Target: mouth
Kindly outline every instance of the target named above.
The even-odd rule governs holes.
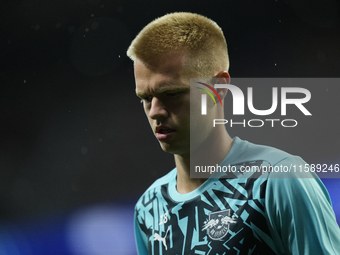
[[[165,127],[157,127],[156,130],[156,138],[161,141],[162,140],[170,139],[175,133],[175,130],[171,128]]]

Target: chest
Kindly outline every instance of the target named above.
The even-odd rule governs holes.
[[[169,195],[168,186],[164,185],[150,195],[149,200],[143,200],[148,210],[140,211],[144,216],[144,220],[142,220],[140,225],[147,237],[148,243],[149,254],[225,254],[260,254],[271,254],[270,245],[263,241],[271,239],[267,226],[265,212],[264,198],[266,181],[264,179],[258,181],[249,179],[248,181],[239,181],[221,180],[210,188],[198,196],[188,201],[182,202],[176,202]]]

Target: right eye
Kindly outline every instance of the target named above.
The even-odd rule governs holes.
[[[147,97],[145,98],[141,98],[141,101],[139,102],[144,103],[150,103],[152,99],[152,97]]]

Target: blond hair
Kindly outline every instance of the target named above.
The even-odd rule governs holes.
[[[127,51],[127,54],[134,62],[137,58],[144,62],[150,63],[170,53],[183,50],[187,55],[187,63],[193,70],[197,74],[210,77],[217,71],[229,70],[229,60],[226,41],[221,28],[213,21],[201,15],[184,12],[177,12],[168,14],[156,19],[143,28],[132,42]]]

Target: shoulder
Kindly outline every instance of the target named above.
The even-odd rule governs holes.
[[[150,190],[155,188],[156,187],[161,186],[168,183],[174,178],[176,178],[177,174],[177,170],[176,168],[172,169],[172,170],[162,177],[154,181],[149,187],[146,191],[146,192]]]
[[[272,166],[276,165],[281,162],[286,162],[286,160],[290,160],[296,157],[282,150],[275,148],[271,146],[257,144],[249,142],[245,140],[241,140],[240,138],[236,137],[234,139],[234,146],[233,161],[246,162],[257,161],[261,161],[266,162]]]
[[[340,245],[339,240],[340,232],[332,207],[331,200],[327,191],[322,182],[314,172],[301,173],[299,169],[298,171],[286,172],[279,171],[270,173],[269,177],[266,184],[265,201],[266,215],[269,227],[276,244],[283,253],[296,254],[309,254],[311,250],[318,254],[335,254],[335,247]],[[296,156],[292,156],[279,163],[280,166],[287,166],[303,163],[302,159]]]
[[[159,193],[162,186],[169,183],[169,182],[175,178],[176,178],[177,173],[177,169],[175,168],[168,173],[162,177],[154,181],[147,189],[142,195],[137,202],[135,208],[136,209],[142,205],[144,205],[150,201]]]

